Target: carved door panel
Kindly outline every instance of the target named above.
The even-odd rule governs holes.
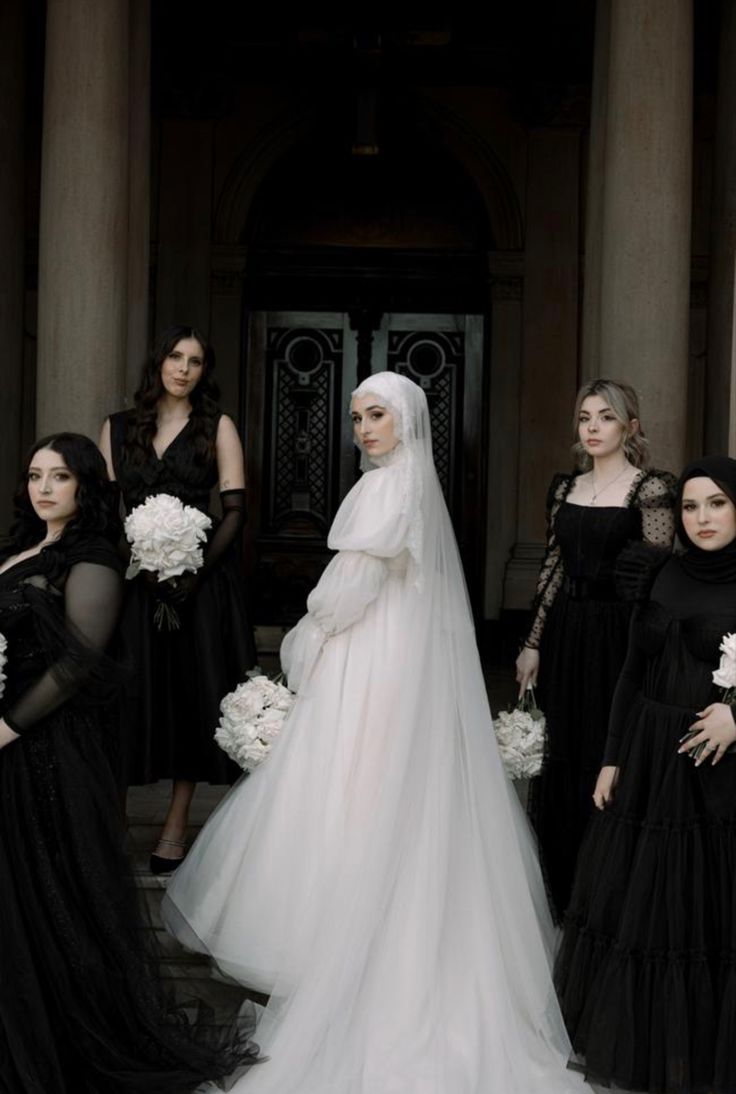
[[[246,454],[248,469],[250,569],[253,576],[255,621],[264,624],[291,624],[303,613],[306,596],[327,562],[326,535],[340,501],[356,479],[357,462],[348,411],[349,397],[361,374],[389,369],[403,373],[422,385],[427,394],[432,418],[435,461],[462,550],[471,593],[480,585],[482,545],[479,535],[484,522],[477,520],[482,486],[482,318],[475,316],[384,315],[372,339],[370,362],[366,362],[366,331],[354,330],[346,313],[261,312],[250,315],[245,392]],[[358,367],[358,340],[362,346],[360,371]]]

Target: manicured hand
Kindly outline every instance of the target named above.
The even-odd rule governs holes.
[[[540,658],[539,651],[525,646],[521,651],[516,661],[516,680],[519,685],[519,697],[521,698],[529,687],[536,687],[539,670]]]
[[[620,768],[616,766],[604,766],[600,771],[593,794],[594,803],[599,810],[603,810],[612,801],[614,789],[618,783]]]
[[[12,730],[7,724],[4,719],[0,719],[0,749],[5,747],[18,739],[19,735]]]
[[[678,753],[690,753],[702,747],[695,759],[695,765],[699,766],[710,758],[713,766],[719,762],[730,745],[736,742],[736,726],[730,705],[718,702],[709,705],[702,712],[698,712],[698,719],[687,732],[695,734],[679,746]]]

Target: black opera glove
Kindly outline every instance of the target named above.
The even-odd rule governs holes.
[[[203,569],[199,572],[205,574],[220,561],[242,530],[246,521],[246,494],[243,488],[223,490],[220,494],[222,510],[222,518],[205,548]]]

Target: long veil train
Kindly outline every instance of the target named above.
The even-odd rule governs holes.
[[[433,463],[427,402],[422,389],[394,373],[373,375],[358,391],[374,393],[394,414],[400,445],[367,471],[342,503],[328,541],[337,552],[309,600],[309,612],[285,641],[281,659],[300,695],[268,763],[237,785],[209,821],[171,885],[163,907],[168,927],[188,946],[211,952],[225,972],[271,996],[256,1037],[270,1060],[235,1084],[243,1094],[558,1094],[581,1087],[581,1079],[565,1070],[569,1047],[549,975],[554,934],[528,825],[499,761],[457,546]]]

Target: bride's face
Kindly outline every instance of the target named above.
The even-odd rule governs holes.
[[[683,489],[681,516],[683,526],[690,540],[697,546],[704,550],[711,551],[722,549],[736,538],[736,508],[731,500],[711,478],[697,477],[687,480]]]
[[[400,439],[396,436],[393,413],[375,396],[368,392],[366,395],[353,397],[351,408],[351,415],[356,443],[371,457],[384,456],[395,448]]]

